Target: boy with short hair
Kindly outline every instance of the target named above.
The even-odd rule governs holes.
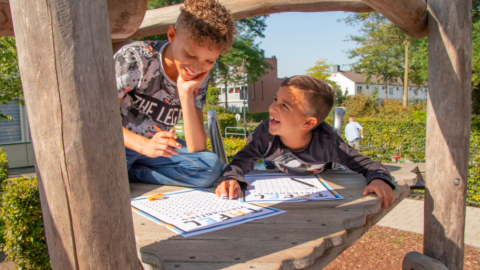
[[[209,79],[209,72],[220,54],[225,55],[232,46],[236,32],[235,23],[229,11],[215,0],[185,0],[175,26],[170,26],[167,33],[168,41],[137,41],[123,47],[114,55],[117,82],[117,86],[122,118],[124,141],[126,147],[127,167],[130,181],[193,187],[209,187],[220,175],[223,167],[218,157],[205,149],[206,141],[202,109],[205,102]],[[185,141],[179,140],[171,128],[183,117],[184,123]]]
[[[346,144],[324,120],[328,115],[334,103],[334,91],[325,81],[309,76],[294,76],[285,80],[278,91],[269,109],[270,118],[260,124],[249,136],[245,147],[235,155],[232,161],[224,170],[221,178],[222,182],[215,191],[218,196],[227,196],[231,199],[237,197],[241,191],[241,185],[244,189],[247,185],[244,179],[244,175],[253,170],[257,160],[263,158],[267,168],[279,170],[283,172],[300,175],[309,175],[321,172],[325,164],[331,162],[340,163],[365,176],[368,185],[363,191],[363,196],[374,192],[381,198],[383,210],[394,200],[393,191],[395,187],[391,182],[391,176],[384,166],[362,155]]]

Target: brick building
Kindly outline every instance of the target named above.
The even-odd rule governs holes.
[[[217,84],[220,89],[220,94],[218,95],[219,105],[225,108],[225,91],[228,91],[228,110],[231,111],[240,113],[243,111],[244,101],[247,101],[245,105],[248,109],[249,112],[266,112],[271,104],[275,94],[278,90],[284,78],[277,78],[277,60],[275,56],[270,57],[272,58],[264,58],[272,67],[272,69],[268,69],[266,74],[259,78],[258,82],[254,83],[255,84],[250,83],[243,85],[228,85],[226,90],[221,84]]]
[[[248,99],[249,112],[266,112],[273,101],[274,94],[275,95],[284,79],[285,78],[277,78],[277,59],[274,55],[272,58],[268,58],[264,59],[272,66],[272,69],[267,70],[268,73],[264,75],[254,84],[248,82],[248,88],[249,92]]]

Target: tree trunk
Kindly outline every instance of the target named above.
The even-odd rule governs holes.
[[[225,108],[228,112],[228,89],[227,76],[225,76]]]
[[[40,194],[49,254],[53,269],[139,269],[136,252],[121,123],[116,87],[106,0],[17,0],[10,2],[23,87],[36,159]]]
[[[388,98],[388,84],[389,83],[385,82],[385,102]]]
[[[405,65],[404,84],[404,89],[403,106],[406,107],[407,107],[408,103],[408,80],[409,66],[408,62],[409,58],[409,43],[408,38],[405,42]]]
[[[464,257],[464,242],[466,190],[468,177],[469,148],[471,125],[471,85],[472,23],[471,19],[472,1],[468,0],[436,0],[428,2],[430,14],[428,19],[429,25],[429,65],[427,121],[427,135],[426,156],[427,174],[425,200],[424,254],[440,261],[449,269],[463,269]]]

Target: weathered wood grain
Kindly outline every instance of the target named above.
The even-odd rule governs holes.
[[[148,0],[107,0],[108,14],[110,28],[111,38],[114,39],[119,39],[126,38],[135,33],[140,26],[143,20],[147,10]]]
[[[381,13],[394,23],[408,35],[419,38],[427,35],[427,20],[426,5],[423,0],[404,0],[400,1],[390,0],[363,0],[359,1],[353,0],[302,0],[290,1],[278,0],[260,1],[250,0],[246,1],[232,0],[219,1],[231,10],[233,16],[236,20],[249,17],[282,12],[310,12],[333,11],[371,12],[375,9]],[[140,27],[130,38],[136,38],[165,33],[168,29],[168,25],[174,25],[179,14],[179,5],[171,6],[147,11],[145,18]]]
[[[444,264],[439,261],[414,251],[407,253],[405,257],[404,258],[402,268],[404,270],[448,270],[448,269]]]
[[[135,251],[135,245],[123,141],[117,96],[106,2],[97,0],[18,0],[11,3],[12,18],[16,31],[16,42],[22,82],[36,158],[42,202],[45,215],[46,238],[53,269],[137,269],[139,265]]]
[[[416,166],[402,165],[388,166],[399,183],[395,191],[395,201],[386,211],[382,211],[379,198],[374,195],[362,196],[362,190],[366,184],[362,175],[345,172],[326,172],[321,175],[331,187],[337,187],[345,200],[331,201],[269,204],[275,208],[287,210],[283,214],[212,232],[186,238],[179,236],[163,227],[158,225],[142,216],[134,214],[135,233],[140,255],[143,262],[159,269],[210,269],[247,269],[251,267],[262,269],[302,269],[311,265],[326,265],[376,223],[404,198],[409,194],[410,190],[404,180],[412,178],[411,170],[416,171]],[[183,189],[184,188],[137,184],[131,184],[131,196],[134,197]]]
[[[415,38],[420,38],[424,37],[428,34],[427,19],[427,3],[423,0],[400,0],[402,1],[394,0],[361,0],[383,15],[408,35]]]
[[[147,9],[148,0],[107,0],[108,14],[111,37],[113,39],[121,39],[126,38],[134,33],[138,29],[142,22]],[[12,21],[10,13],[9,0],[0,0],[0,36],[13,36],[14,34]]]
[[[356,0],[298,0],[294,1],[276,0],[262,1],[248,0],[246,1],[232,0],[219,1],[229,9],[230,9],[235,20],[249,17],[269,14],[283,12],[293,12],[291,11],[304,12],[335,11],[368,12],[374,11],[366,4]],[[169,25],[174,25],[180,13],[179,9],[180,5],[174,5],[168,7],[160,8],[152,10],[148,10],[140,27],[133,35],[129,37],[131,39],[141,37],[166,33]]]
[[[448,269],[463,269],[464,257],[464,242],[466,190],[468,177],[469,148],[471,125],[471,81],[472,25],[471,18],[472,2],[468,0],[437,0],[428,2],[429,8],[429,85],[427,111],[426,171],[425,216],[424,254],[440,261],[446,265]],[[454,184],[455,179],[459,179],[459,186]]]

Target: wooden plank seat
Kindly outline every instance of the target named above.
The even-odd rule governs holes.
[[[386,166],[394,178],[396,186],[394,201],[387,210],[382,211],[379,198],[375,195],[362,196],[362,190],[366,185],[364,177],[351,171],[326,171],[321,176],[345,199],[344,200],[272,204],[265,204],[286,211],[282,214],[268,218],[258,220],[224,229],[187,238],[178,235],[138,214],[133,215],[136,241],[140,259],[149,269],[193,269],[302,269],[308,267],[312,269],[321,269],[347,248],[384,216],[409,194],[410,189],[407,183],[416,184],[418,170],[416,164],[391,164]],[[186,189],[178,187],[143,184],[130,184],[131,198]]]

